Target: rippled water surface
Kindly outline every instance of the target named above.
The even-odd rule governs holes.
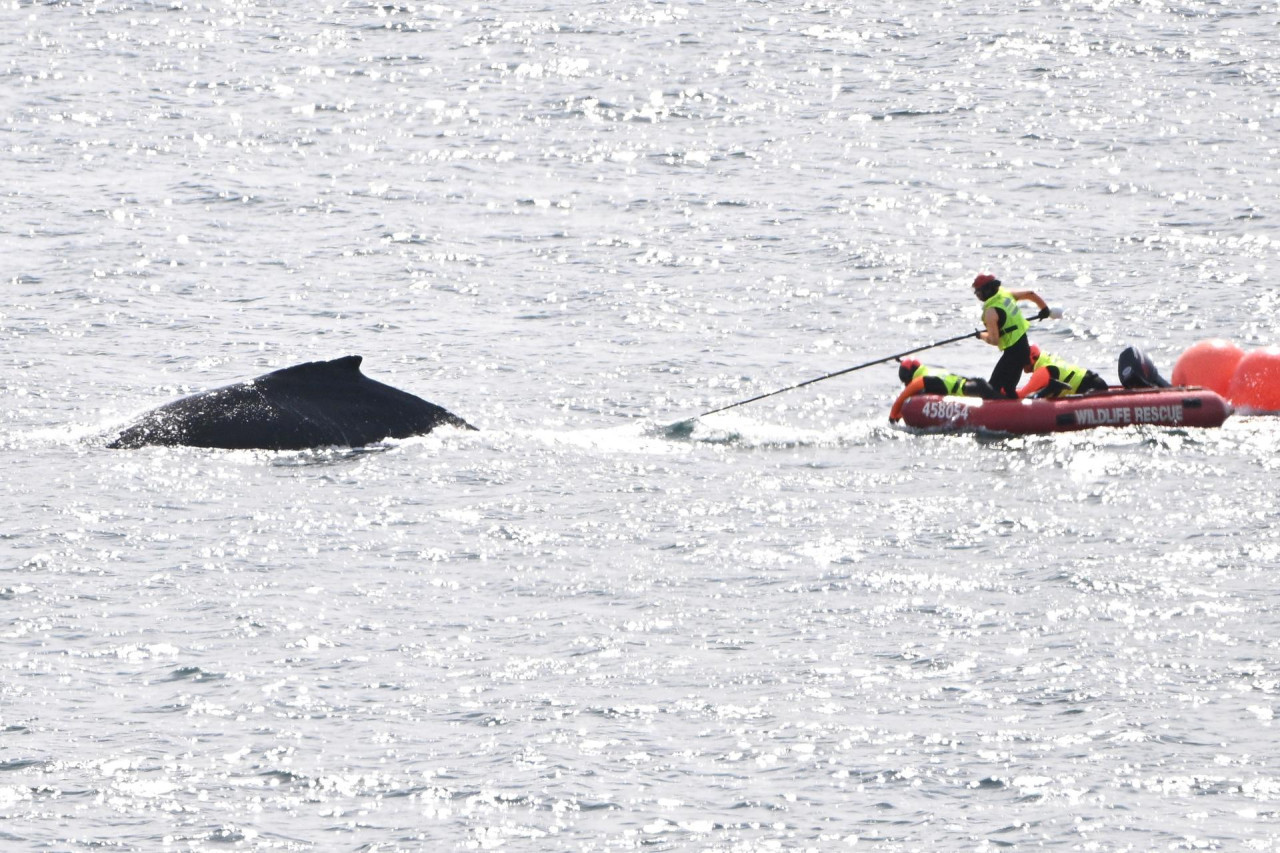
[[[1220,430],[1111,429],[1044,437],[918,435],[887,424],[896,371],[879,365],[673,428],[698,413],[977,327],[969,280],[985,269],[1067,311],[1034,329],[1037,343],[1114,378],[1118,351],[1137,342],[1167,375],[1187,345],[1217,335],[1250,347],[1280,343],[1276,165],[1280,142],[1280,7],[1274,2],[564,2],[443,5],[91,2],[9,2],[0,5],[0,241],[5,299],[0,304],[0,840],[5,850],[694,850],[1271,849],[1280,844],[1280,756],[1272,724],[1280,683],[1276,420],[1235,416]],[[367,375],[439,403],[479,426],[353,450],[292,453],[105,449],[101,437],[162,402],[301,362],[361,353]],[[986,376],[994,350],[969,340],[927,351],[929,363]]]

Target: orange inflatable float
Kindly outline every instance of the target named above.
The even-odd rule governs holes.
[[[1231,404],[1237,408],[1253,412],[1280,413],[1280,347],[1271,346],[1254,350],[1243,356],[1235,370],[1226,395]]]
[[[1213,390],[1222,396],[1230,399],[1228,391],[1237,368],[1244,357],[1243,349],[1231,342],[1223,339],[1211,339],[1198,342],[1185,350],[1176,363],[1172,375],[1172,385],[1177,386],[1202,386]]]

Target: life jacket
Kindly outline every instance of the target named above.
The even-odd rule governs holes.
[[[1000,351],[1006,350],[1026,334],[1029,327],[1029,323],[1020,311],[1017,301],[1007,289],[1001,288],[983,304],[984,315],[987,308],[994,308],[1004,312],[1005,318],[1004,323],[1000,330],[1000,335],[998,343]]]
[[[942,381],[946,389],[945,394],[951,396],[963,396],[966,378],[956,374],[944,373],[935,370],[922,364],[912,375],[912,380],[930,375]]]
[[[1077,394],[1087,372],[1086,369],[1066,362],[1042,351],[1040,356],[1033,366],[1034,371],[1043,368],[1049,368],[1051,378],[1067,386],[1066,394]]]

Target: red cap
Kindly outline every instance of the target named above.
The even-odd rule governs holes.
[[[1029,361],[1030,365],[1034,366],[1041,356],[1041,350],[1037,345],[1031,344],[1029,350]]]
[[[909,358],[901,360],[898,372],[900,380],[905,384],[909,383],[912,379],[916,370],[920,367],[921,363],[917,360],[913,358]]]
[[[1000,283],[998,279],[993,275],[988,273],[981,273],[974,280],[972,286],[975,290],[991,283],[999,285]]]

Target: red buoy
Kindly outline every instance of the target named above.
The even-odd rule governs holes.
[[[1231,342],[1223,339],[1208,339],[1196,343],[1183,352],[1176,363],[1172,375],[1172,383],[1176,386],[1201,386],[1211,389],[1229,399],[1228,390],[1239,363],[1244,357],[1243,349]]]
[[[1271,346],[1251,351],[1240,360],[1229,386],[1227,397],[1234,407],[1250,411],[1274,413],[1280,412],[1280,347]]]

